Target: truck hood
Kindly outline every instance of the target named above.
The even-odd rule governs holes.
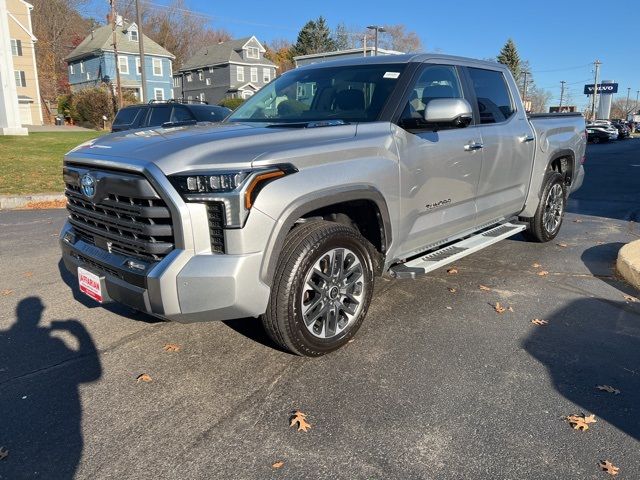
[[[186,171],[216,168],[230,169],[251,167],[256,160],[268,154],[268,163],[277,163],[280,152],[316,145],[339,141],[356,136],[356,125],[346,125],[312,128],[298,128],[269,126],[265,124],[232,124],[210,124],[171,128],[158,128],[120,132],[106,135],[80,145],[66,154],[65,160],[74,162],[142,170],[150,164],[156,165],[167,175]]]

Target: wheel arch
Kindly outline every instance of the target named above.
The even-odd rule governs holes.
[[[382,193],[371,185],[351,185],[338,188],[325,189],[311,193],[291,203],[282,213],[276,221],[276,226],[270,236],[265,249],[260,275],[263,282],[270,286],[275,272],[278,259],[283,247],[286,236],[300,220],[304,220],[312,213],[322,211],[329,211],[331,207],[348,205],[352,202],[367,202],[376,206],[375,214],[378,222],[380,243],[377,247],[382,255],[388,250],[392,240],[391,222],[387,203]]]

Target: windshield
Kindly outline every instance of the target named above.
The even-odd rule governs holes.
[[[347,122],[364,122],[376,120],[407,64],[379,64],[320,68],[289,71],[261,89],[236,110],[227,120],[231,122],[253,122],[290,123],[332,120],[341,120]]]

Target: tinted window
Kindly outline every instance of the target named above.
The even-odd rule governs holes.
[[[172,108],[169,106],[163,106],[159,107],[155,107],[151,108],[151,112],[148,124],[150,127],[160,126],[164,123],[169,122],[170,120]]]
[[[231,112],[231,110],[225,107],[213,106],[192,106],[192,111],[198,121],[209,122],[217,122],[221,121],[228,116]]]
[[[129,125],[133,124],[135,120],[137,115],[141,110],[140,108],[124,108],[119,110],[114,120],[113,125]]]
[[[422,73],[413,88],[410,94],[409,100],[403,112],[402,120],[415,119],[422,119],[427,105],[431,100],[441,98],[462,98],[462,93],[459,81],[455,67],[449,66],[428,66]]]
[[[490,124],[503,122],[510,118],[515,112],[504,76],[501,72],[474,68],[468,69],[475,90],[480,116],[481,124]]]
[[[191,114],[187,108],[179,106],[175,106],[172,113],[171,118],[171,122],[182,122],[194,120],[193,116]]]

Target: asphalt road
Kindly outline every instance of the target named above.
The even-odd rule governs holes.
[[[267,341],[257,320],[187,325],[159,322],[117,306],[100,307],[79,296],[70,277],[60,271],[56,235],[64,219],[64,210],[0,212],[0,447],[9,453],[0,463],[0,479],[269,479],[600,479],[609,477],[596,464],[605,458],[621,468],[619,478],[640,479],[640,304],[625,300],[625,295],[639,295],[614,275],[613,267],[619,246],[640,236],[640,139],[588,147],[586,184],[573,198],[560,236],[549,245],[532,244],[515,237],[457,262],[458,275],[439,271],[416,281],[379,281],[371,310],[355,340],[340,351],[319,359],[298,358],[277,350]],[[561,417],[580,412],[595,414],[597,421],[587,432],[573,430]],[[305,412],[312,427],[307,433],[288,428],[289,413],[297,408]],[[610,385],[620,390],[620,395],[595,390],[596,385]],[[514,310],[497,314],[491,304],[498,302]],[[166,342],[182,345],[179,352],[164,352]],[[151,383],[135,383],[142,372],[154,378]],[[533,318],[547,319],[549,326],[533,326]],[[285,462],[279,470],[271,466],[277,461]]]

